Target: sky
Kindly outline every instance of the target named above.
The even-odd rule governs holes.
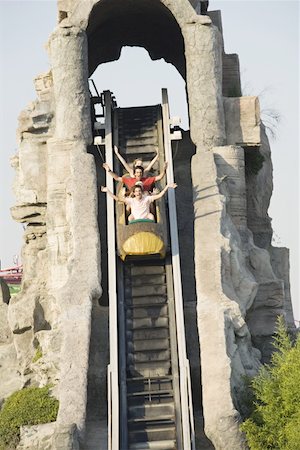
[[[274,245],[287,246],[290,250],[292,294],[295,318],[300,321],[299,278],[299,91],[299,1],[229,0],[218,1],[210,0],[210,10],[222,10],[223,29],[226,53],[238,53],[240,60],[243,95],[259,95],[263,120],[274,125],[272,115],[280,116],[280,121],[275,126],[275,138],[270,138],[274,171],[274,189],[269,211],[274,231]],[[14,203],[12,188],[14,174],[8,159],[17,152],[16,138],[17,118],[23,108],[36,98],[32,81],[36,75],[49,69],[48,55],[44,47],[51,32],[55,28],[57,14],[55,1],[0,0],[0,189],[0,256],[2,267],[12,264],[14,255],[19,255],[22,242],[22,226],[11,219],[9,209]],[[139,48],[124,48],[119,61],[101,65],[93,75],[99,91],[109,89],[114,92],[119,106],[134,106],[160,103],[162,86],[168,88],[171,114],[182,117],[182,128],[188,128],[187,112],[184,82],[173,66],[162,61],[151,61],[146,51]]]

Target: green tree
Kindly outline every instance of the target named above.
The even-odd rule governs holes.
[[[287,332],[282,318],[279,318],[274,343],[276,350],[273,355],[270,365],[262,367],[257,377],[252,380],[252,387],[254,395],[253,411],[249,418],[241,425],[241,429],[245,432],[251,450],[300,450],[300,335],[293,344]]]

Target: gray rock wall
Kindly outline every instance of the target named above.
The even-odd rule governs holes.
[[[272,168],[269,143],[260,122],[258,99],[240,97],[240,85],[238,56],[224,54],[221,17],[218,12],[203,17],[195,13],[198,3],[185,0],[140,1],[141,10],[161,19],[174,34],[177,44],[168,49],[164,39],[157,50],[149,35],[144,44],[153,58],[162,57],[172,62],[186,79],[192,143],[186,135],[180,146],[184,155],[175,169],[178,187],[178,218],[183,267],[188,268],[183,277],[188,354],[191,360],[194,396],[200,400],[200,351],[201,355],[202,402],[206,432],[216,449],[241,449],[247,447],[237,425],[244,413],[242,375],[255,375],[260,364],[261,352],[264,362],[270,356],[272,335],[277,315],[286,313],[289,324],[293,323],[289,286],[287,250],[271,248],[272,229],[267,212],[272,191]],[[55,384],[54,392],[61,402],[54,434],[45,427],[40,439],[50,439],[49,448],[77,448],[84,435],[88,397],[89,361],[93,351],[92,311],[98,311],[94,319],[106,326],[107,318],[102,310],[92,306],[101,296],[100,232],[103,222],[98,207],[95,159],[86,151],[92,142],[88,85],[88,53],[91,57],[92,35],[102,23],[101,14],[109,21],[115,9],[108,10],[104,1],[89,0],[83,1],[58,0],[59,24],[50,38],[48,46],[51,63],[51,71],[36,78],[35,83],[38,98],[20,114],[18,136],[19,154],[11,160],[16,172],[15,191],[17,204],[11,209],[14,219],[26,225],[22,255],[24,274],[22,292],[0,308],[3,345],[0,350],[1,378],[14,380],[4,384],[0,394],[2,398],[27,382],[41,386],[50,382]],[[107,60],[115,60],[122,45],[142,45],[143,35],[125,34],[112,45],[101,44]],[[105,376],[104,366],[100,378],[90,392],[97,391]],[[97,361],[106,361],[107,355],[103,346]],[[127,3],[121,2],[125,15]],[[36,360],[37,349],[43,355]],[[103,342],[108,339],[104,332]]]

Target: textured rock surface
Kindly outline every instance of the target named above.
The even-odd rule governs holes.
[[[52,438],[55,431],[55,422],[51,423],[43,424],[40,425],[26,426],[21,427],[20,438],[20,442],[17,448],[19,450],[52,450]]]
[[[0,372],[1,376],[0,391],[0,406],[4,398],[8,397],[13,392],[21,388],[22,386],[22,381],[18,369],[17,354],[13,342],[13,335],[8,320],[8,304],[10,297],[9,289],[4,280],[0,278]]]
[[[14,188],[17,201],[11,212],[15,220],[26,224],[22,254],[24,273],[22,292],[11,300],[0,303],[0,355],[1,399],[25,384],[45,385],[53,382],[60,406],[56,424],[23,429],[20,449],[78,449],[84,440],[84,431],[99,434],[105,418],[105,376],[107,357],[107,310],[94,304],[101,294],[100,281],[107,268],[101,267],[99,230],[103,225],[102,211],[97,211],[98,200],[94,159],[86,150],[92,141],[89,96],[87,78],[100,62],[117,59],[123,45],[136,45],[145,47],[153,59],[162,58],[172,63],[186,79],[192,142],[187,134],[180,145],[183,153],[175,169],[178,184],[179,226],[182,265],[189,270],[183,277],[188,352],[191,364],[198,430],[202,427],[199,356],[201,350],[202,403],[206,433],[216,449],[246,449],[238,424],[244,413],[242,375],[255,375],[260,363],[260,350],[265,361],[270,356],[272,335],[276,317],[286,312],[291,328],[293,322],[289,286],[287,250],[271,248],[272,230],[268,210],[272,187],[272,167],[269,143],[259,116],[257,97],[241,97],[238,56],[224,54],[221,15],[216,11],[209,16],[197,16],[198,1],[178,0],[139,0],[106,2],[102,0],[58,0],[59,24],[51,36],[48,45],[52,70],[35,78],[37,98],[20,114],[18,134],[19,153],[11,160],[16,172]],[[104,407],[95,420],[94,394]],[[211,445],[204,436],[198,436],[202,447]],[[86,443],[92,449],[94,442],[89,433]],[[101,304],[107,305],[106,287]],[[120,19],[129,26],[119,28]],[[102,341],[97,349],[97,339]]]
[[[56,422],[45,424],[21,427],[20,442],[16,450],[79,450],[80,446],[79,444],[78,433],[75,425],[73,425],[66,427],[58,425]]]
[[[18,361],[17,360],[17,356],[13,342],[9,342],[11,343],[0,344],[0,368],[1,372],[0,395],[0,403],[11,394],[15,391],[21,389],[24,385],[21,377],[20,377]]]
[[[226,127],[226,140],[228,145],[232,144],[236,144],[244,146],[259,146],[261,142],[261,135],[259,102],[257,97],[239,97],[235,98],[224,98],[225,125]]]
[[[238,148],[219,147],[210,152],[194,155],[192,162],[192,172],[194,191],[195,223],[195,256],[198,305],[198,322],[200,345],[203,394],[203,405],[206,433],[218,449],[227,448],[238,449],[246,447],[237,425],[241,418],[237,408],[240,406],[238,400],[243,389],[241,376],[246,374],[253,375],[259,366],[259,352],[252,348],[250,334],[245,321],[245,310],[250,307],[255,295],[257,285],[246,264],[245,258],[241,250],[241,241],[238,231],[226,210],[227,205],[230,204],[230,193],[221,188],[224,181],[222,171],[218,173],[215,158],[219,161],[221,153],[224,157],[240,152]],[[234,175],[239,184],[243,183],[243,170]],[[214,333],[210,332],[213,325]]]
[[[272,235],[271,220],[268,215],[268,210],[273,189],[273,171],[270,147],[263,123],[261,126],[261,145],[258,150],[245,148],[245,155],[246,167],[250,165],[249,170],[246,170],[246,183],[247,187],[246,191],[247,195],[247,221],[249,229],[252,231],[254,241],[259,247],[266,248],[270,247]],[[251,153],[257,159],[262,157],[263,159],[260,170],[255,174],[251,169]]]
[[[271,247],[269,251],[271,259],[271,263],[275,276],[284,282],[284,309],[288,326],[291,330],[295,330],[295,326],[291,299],[290,284],[289,274],[290,270],[289,261],[289,251],[287,248]]]
[[[76,423],[81,433],[84,429],[87,392],[87,380],[92,301],[99,298],[101,294],[100,286],[99,235],[97,224],[97,199],[95,167],[91,156],[86,153],[86,148],[91,139],[89,96],[87,81],[87,45],[85,33],[75,27],[59,27],[51,37],[49,43],[54,84],[54,93],[57,116],[55,135],[49,147],[51,158],[48,167],[48,193],[47,197],[49,222],[47,229],[50,262],[49,285],[59,306],[62,335],[60,354],[60,382],[58,392],[60,405],[57,422],[63,426],[67,426],[71,423]],[[74,103],[74,108],[70,108],[70,101]],[[63,97],[60,90],[64,91]]]

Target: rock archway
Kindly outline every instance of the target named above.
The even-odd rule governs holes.
[[[195,223],[192,245],[195,258],[195,277],[197,288],[197,322],[200,338],[205,426],[206,432],[217,449],[246,449],[238,425],[243,407],[240,400],[243,388],[242,375],[254,375],[259,365],[260,353],[252,346],[251,339],[266,358],[270,352],[269,344],[277,315],[290,307],[287,251],[271,247],[271,225],[267,212],[272,189],[272,168],[268,141],[260,121],[258,101],[253,97],[241,97],[237,55],[226,55],[224,51],[220,16],[217,12],[200,17],[188,0],[58,0],[59,22],[48,43],[52,70],[35,80],[38,99],[21,114],[18,133],[20,154],[13,160],[17,172],[16,191],[16,205],[12,210],[15,220],[27,224],[23,251],[24,271],[23,292],[8,305],[8,317],[23,383],[54,382],[60,402],[59,412],[52,438],[53,448],[66,447],[77,440],[72,423],[76,425],[82,440],[85,429],[92,305],[101,295],[101,274],[100,243],[97,213],[98,206],[95,162],[87,150],[92,141],[88,77],[100,63],[117,59],[124,44],[146,47],[152,59],[162,58],[173,64],[186,80],[191,137],[196,149],[189,170],[182,173],[190,184],[188,221]],[[250,167],[251,158],[245,158],[244,151],[259,161],[258,152],[264,157],[260,167]],[[38,362],[32,362],[37,348],[41,346],[43,355]]]
[[[109,1],[105,0],[96,4],[93,8],[90,15],[87,30],[89,54],[89,70],[91,74],[99,64],[119,59],[121,50],[123,46],[136,46],[145,48],[153,60],[162,58],[167,62],[173,64],[184,78],[186,74],[185,61],[184,40],[179,26],[174,17],[166,7],[159,1],[151,1],[143,0],[138,3],[138,8],[135,2],[126,2],[119,0]]]

